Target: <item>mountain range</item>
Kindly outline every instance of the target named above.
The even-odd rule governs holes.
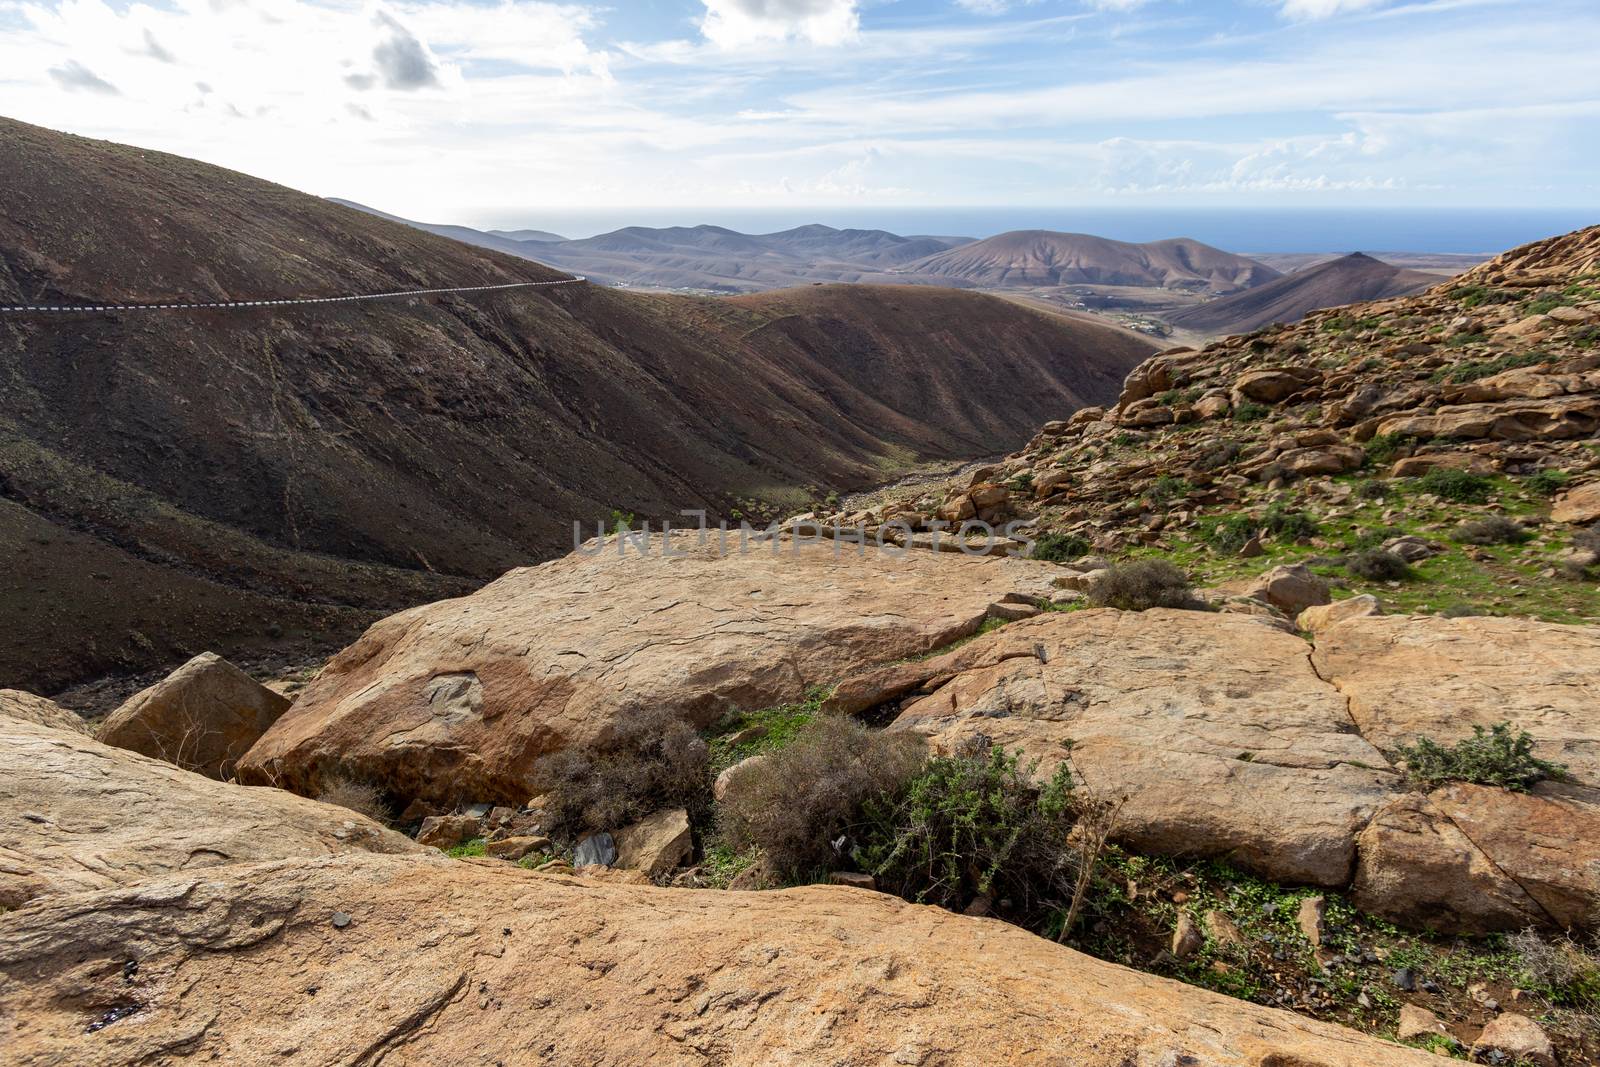
[[[0,328],[0,622],[13,637],[0,652],[0,684],[52,689],[74,680],[171,661],[206,647],[231,656],[348,639],[381,611],[464,592],[486,579],[569,548],[575,519],[593,525],[613,510],[666,519],[689,507],[728,517],[768,515],[835,491],[877,484],[922,461],[948,461],[1012,450],[1034,424],[1113,397],[1122,378],[1153,346],[1117,330],[1040,313],[982,294],[924,287],[812,287],[718,300],[574,284],[542,289],[288,309],[3,317]],[[192,160],[0,121],[0,305],[279,299],[561,279],[562,273]]]

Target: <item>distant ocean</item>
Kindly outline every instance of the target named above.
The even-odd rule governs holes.
[[[744,210],[733,208],[648,208],[595,211],[542,211],[508,208],[465,223],[487,229],[543,229],[571,237],[586,237],[627,226],[690,226],[707,223],[749,233],[765,233],[816,222],[842,228],[879,228],[897,233],[982,237],[1017,229],[1044,229],[1088,233],[1121,240],[1142,242],[1172,237],[1189,237],[1229,251],[1331,253],[1397,251],[1448,253],[1491,253],[1600,222],[1600,209],[1495,210],[1455,209],[1327,209],[1323,210],[1247,209],[1021,208],[893,209],[813,208]]]

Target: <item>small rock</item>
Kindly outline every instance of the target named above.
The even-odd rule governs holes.
[[[585,838],[580,842],[574,852],[573,861],[574,868],[598,865],[609,867],[616,863],[618,854],[614,838],[608,833],[597,833]]]
[[[485,855],[514,862],[522,859],[529,854],[549,849],[551,845],[550,838],[542,836],[514,836],[487,843],[485,847]]]
[[[480,835],[481,818],[468,815],[430,816],[423,819],[416,838],[417,843],[447,850]]]
[[[1320,896],[1311,896],[1302,899],[1296,918],[1298,927],[1313,947],[1320,947],[1327,933],[1325,917],[1325,899]]]
[[[1475,1058],[1485,1058],[1496,1052],[1508,1059],[1521,1063],[1537,1064],[1541,1067],[1555,1067],[1556,1062],[1552,1042],[1540,1026],[1529,1018],[1513,1013],[1504,1013],[1490,1022],[1479,1036],[1472,1049]]]
[[[349,914],[341,911],[337,911],[332,914],[331,919],[332,925],[336,928],[342,929],[348,927],[351,923],[352,919]]]
[[[686,809],[679,808],[657,812],[622,830],[616,836],[616,865],[623,868],[641,870],[650,878],[655,878],[679,866],[692,852],[692,836]]]
[[[1206,932],[1218,945],[1231,948],[1244,945],[1246,940],[1241,930],[1226,914],[1212,909],[1204,914],[1203,921]]]
[[[1402,968],[1395,971],[1391,977],[1391,982],[1396,988],[1406,992],[1414,992],[1418,986],[1414,970],[1410,968]]]
[[[1451,1036],[1439,1017],[1424,1007],[1411,1004],[1405,1004],[1401,1007],[1396,1032],[1399,1039],[1405,1041],[1435,1035]]]
[[[1171,943],[1171,954],[1180,959],[1189,957],[1200,951],[1204,944],[1204,937],[1187,912],[1180,912]]]
[[[830,884],[869,890],[876,890],[876,881],[872,875],[857,872],[835,871],[830,874],[829,879]]]

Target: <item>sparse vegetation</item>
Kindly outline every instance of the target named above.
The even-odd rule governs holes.
[[[1276,503],[1269,507],[1262,519],[1262,525],[1275,536],[1286,541],[1305,542],[1320,533],[1319,524],[1303,510],[1293,510]]]
[[[1375,548],[1367,548],[1353,553],[1346,558],[1344,566],[1350,573],[1362,578],[1377,581],[1393,581],[1404,580],[1412,575],[1412,568],[1402,557],[1393,552]]]
[[[1517,544],[1528,540],[1531,535],[1521,523],[1503,516],[1496,515],[1467,521],[1456,527],[1451,537],[1458,542],[1479,545],[1504,544]]]
[[[1571,480],[1571,475],[1565,470],[1551,468],[1536,472],[1524,479],[1524,484],[1530,492],[1543,496],[1554,496],[1564,488]]]
[[[1043,785],[1034,779],[1037,767],[979,737],[956,755],[932,758],[899,792],[869,801],[854,858],[861,869],[874,875],[880,888],[912,900],[962,910],[980,899],[999,908],[1001,901],[1011,916],[1036,930],[1052,922],[1058,930],[1074,911],[1073,902],[1087,888],[1105,833],[1073,834],[1082,814],[1091,813],[1104,822],[1111,814],[1076,794],[1070,768],[1064,761]]]
[[[783,878],[806,879],[836,867],[847,855],[838,840],[859,824],[863,805],[881,795],[897,791],[919,771],[927,754],[924,740],[914,733],[872,731],[848,718],[827,716],[808,722],[787,745],[756,766],[740,772],[739,786],[721,802],[719,826],[726,844],[736,852],[758,847],[769,865]]]
[[[1256,534],[1258,527],[1256,521],[1245,513],[1235,513],[1223,517],[1213,525],[1207,537],[1208,542],[1220,553],[1234,554],[1240,551]]]
[[[1089,591],[1088,598],[1093,606],[1139,611],[1155,608],[1197,609],[1202,606],[1193,593],[1189,579],[1181,570],[1169,562],[1158,559],[1143,559],[1111,566]]]
[[[1062,563],[1080,558],[1090,551],[1091,546],[1088,540],[1079,535],[1068,533],[1045,533],[1035,539],[1030,558],[1051,562]]]
[[[1388,464],[1394,461],[1402,450],[1409,449],[1414,443],[1415,439],[1407,435],[1396,433],[1377,435],[1368,440],[1363,447],[1368,460],[1374,464]]]
[[[1486,730],[1481,726],[1473,726],[1473,735],[1447,748],[1428,738],[1422,738],[1412,745],[1398,747],[1395,756],[1404,761],[1408,777],[1429,788],[1451,781],[1496,786],[1514,791],[1525,791],[1534,784],[1548,778],[1565,777],[1565,767],[1532,755],[1534,740],[1525,730],[1513,734],[1510,722],[1501,722]]]
[[[1517,955],[1534,988],[1552,1003],[1565,1007],[1588,1010],[1600,1009],[1600,937],[1586,947],[1569,937],[1546,939],[1533,929],[1507,935],[1507,944]]]
[[[702,800],[709,787],[709,754],[707,744],[690,724],[669,709],[647,709],[618,719],[615,735],[593,745],[570,747],[539,759],[534,765],[531,782],[533,794],[545,796],[547,829],[554,834],[576,836],[583,832],[613,831],[664,806],[691,806]]]
[[[379,788],[342,775],[335,775],[328,778],[316,797],[319,801],[343,807],[381,823],[387,824],[393,815]]]
[[[1235,405],[1231,414],[1235,422],[1246,423],[1260,421],[1270,415],[1271,409],[1266,405],[1250,401],[1245,401]]]
[[[1493,491],[1494,484],[1491,478],[1465,470],[1447,467],[1437,467],[1426,472],[1418,481],[1418,486],[1422,491],[1431,493],[1443,499],[1459,503],[1485,503]]]

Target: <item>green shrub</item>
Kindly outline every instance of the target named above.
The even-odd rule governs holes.
[[[1212,471],[1225,466],[1237,458],[1242,451],[1242,447],[1238,442],[1221,442],[1209,447],[1192,461],[1192,466],[1199,471]]]
[[[1160,504],[1185,497],[1195,489],[1186,479],[1165,474],[1158,477],[1146,491],[1145,497],[1154,503]]]
[[[1234,554],[1240,551],[1256,534],[1258,526],[1255,520],[1245,513],[1233,513],[1217,522],[1208,535],[1208,541],[1217,551],[1227,554]]]
[[[1096,581],[1087,596],[1093,607],[1108,607],[1137,611],[1161,607],[1171,608],[1198,609],[1203,606],[1194,597],[1188,577],[1170,562],[1158,559],[1146,559],[1112,566]]]
[[[1600,1008],[1600,955],[1600,940],[1595,941],[1592,948],[1587,949],[1569,937],[1559,936],[1549,941],[1531,929],[1506,936],[1506,943],[1517,955],[1533,989],[1555,1005],[1580,1010]]]
[[[1244,423],[1259,421],[1269,416],[1271,409],[1266,405],[1250,401],[1244,401],[1233,407],[1232,416],[1234,421]]]
[[[693,727],[670,709],[657,708],[622,717],[611,736],[593,745],[567,748],[541,758],[533,764],[530,786],[534,795],[544,797],[548,831],[556,835],[614,831],[667,805],[692,807],[703,804],[709,789],[709,747]]]
[[[1530,315],[1539,315],[1546,314],[1555,308],[1561,306],[1569,306],[1574,302],[1569,298],[1561,295],[1549,294],[1534,299],[1526,305],[1526,313]]]
[[[1365,443],[1363,447],[1369,462],[1376,464],[1390,464],[1401,451],[1410,447],[1415,443],[1415,438],[1409,435],[1394,433],[1374,436]]]
[[[1412,572],[1408,563],[1401,557],[1395,553],[1374,548],[1369,548],[1353,553],[1345,559],[1345,566],[1348,571],[1356,576],[1370,580],[1388,581],[1409,578]]]
[[[1479,545],[1502,544],[1514,544],[1526,541],[1531,535],[1521,523],[1503,516],[1490,516],[1465,522],[1456,527],[1451,537],[1458,542]]]
[[[1576,532],[1572,539],[1574,547],[1600,553],[1600,521]]]
[[[1513,735],[1510,722],[1502,722],[1486,730],[1481,726],[1473,726],[1474,735],[1447,748],[1428,738],[1421,738],[1415,745],[1398,747],[1395,756],[1405,761],[1408,777],[1430,789],[1450,780],[1499,787],[1520,793],[1545,778],[1563,778],[1567,775],[1563,766],[1532,756],[1533,739],[1525,730]]]
[[[1385,500],[1392,494],[1391,486],[1381,479],[1371,478],[1362,481],[1356,486],[1354,495],[1358,500],[1366,501]]]
[[[1306,512],[1288,509],[1279,504],[1274,504],[1268,508],[1262,520],[1262,525],[1279,539],[1300,542],[1307,541],[1321,532],[1319,524]]]
[[[1513,292],[1480,285],[1460,285],[1451,290],[1449,295],[1455,297],[1466,309],[1484,305],[1511,303],[1517,301],[1517,295]]]
[[[1076,534],[1066,533],[1046,533],[1035,539],[1029,558],[1051,562],[1061,563],[1070,561],[1086,555],[1092,547],[1087,539]]]
[[[1493,488],[1493,482],[1489,477],[1458,469],[1443,467],[1437,467],[1425,473],[1418,481],[1418,486],[1422,490],[1448,500],[1463,503],[1482,503],[1488,501]]]
[[[1009,481],[1008,486],[1012,491],[1025,494],[1032,492],[1033,482],[1033,475],[1031,471],[1022,471]]]
[[[476,838],[457,845],[446,850],[446,855],[452,858],[460,859],[482,857],[486,855],[486,840],[482,838]]]
[[[1548,354],[1537,349],[1522,353],[1511,354],[1490,360],[1469,361],[1441,368],[1432,375],[1432,380],[1437,382],[1466,383],[1494,375],[1507,370],[1547,363],[1551,358]]]
[[[881,889],[914,901],[960,910],[980,896],[1006,902],[1024,921],[1041,919],[1048,909],[1064,910],[1079,880],[1081,865],[1093,857],[1082,857],[1069,845],[1078,811],[1071,774],[1066,763],[1042,786],[1032,779],[1036,767],[980,739],[954,756],[933,758],[903,789],[865,805],[865,822],[854,858],[861,869],[874,875]]]
[[[862,806],[886,793],[895,793],[920,771],[927,754],[922,737],[908,732],[871,731],[846,716],[823,716],[804,726],[787,746],[769,754],[763,761],[740,772],[737,782],[720,803],[719,827],[728,846],[739,853],[756,846],[780,878],[805,879],[836,867],[844,857],[833,844],[861,822]]]
[[[1545,496],[1552,496],[1559,492],[1569,483],[1571,476],[1568,471],[1552,468],[1539,471],[1525,479],[1523,484],[1531,492]]]

